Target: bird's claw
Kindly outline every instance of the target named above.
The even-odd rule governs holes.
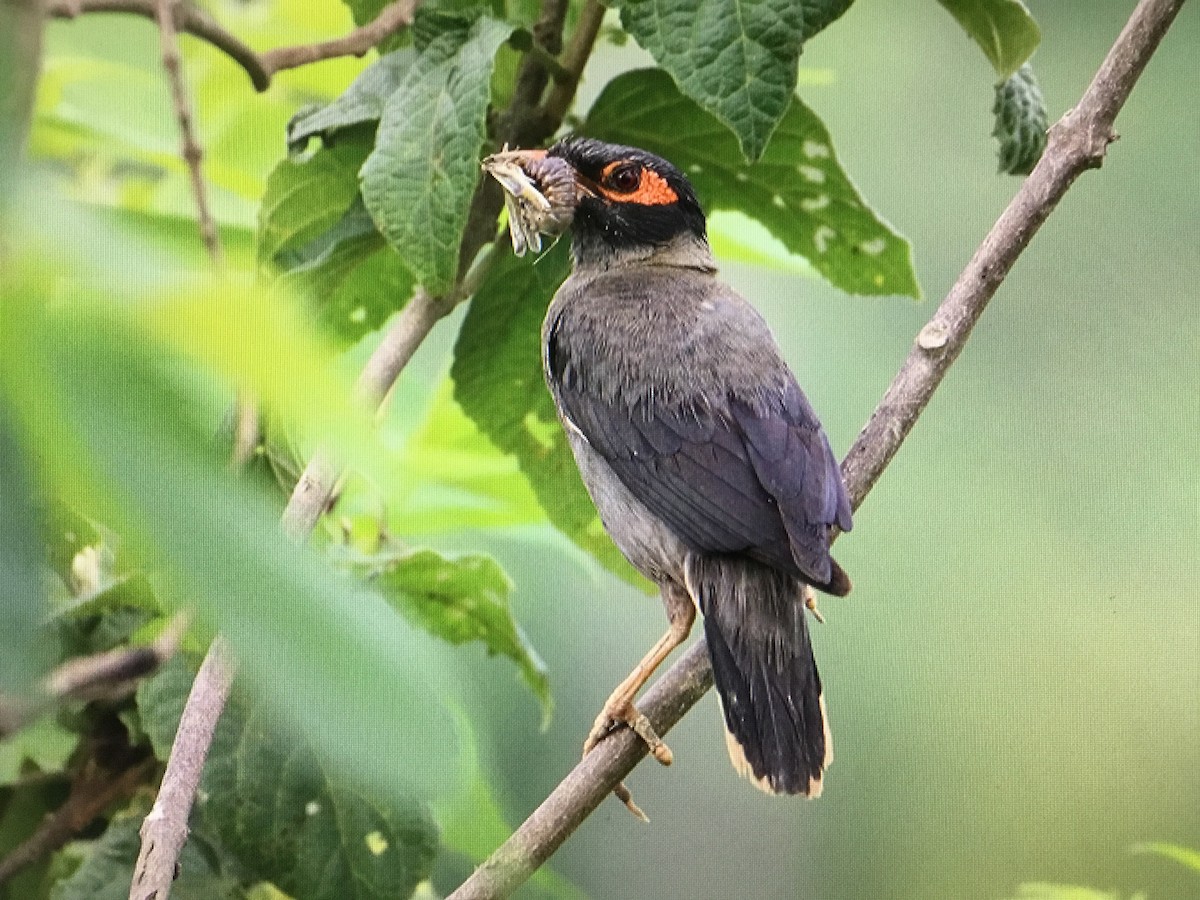
[[[606,705],[596,719],[584,743],[583,752],[584,757],[602,740],[620,725],[624,724],[631,728],[646,744],[651,755],[663,765],[670,765],[673,761],[673,753],[657,734],[646,716],[631,703],[619,705]]]

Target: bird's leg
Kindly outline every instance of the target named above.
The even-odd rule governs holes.
[[[597,718],[584,744],[584,756],[619,723],[624,723],[634,730],[647,745],[651,754],[662,764],[669,765],[673,759],[672,753],[655,732],[648,719],[633,704],[634,699],[641,688],[667,656],[689,636],[696,614],[695,606],[686,591],[676,585],[665,585],[662,589],[662,597],[671,626],[632,671],[611,694]]]
[[[816,594],[813,588],[809,585],[805,584],[803,587],[803,594],[805,605],[819,623],[824,624],[825,620],[818,607]]]

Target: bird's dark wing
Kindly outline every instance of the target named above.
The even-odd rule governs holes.
[[[669,404],[647,396],[631,404],[605,397],[581,383],[552,333],[547,358],[548,375],[563,412],[631,492],[691,547],[706,552],[743,553],[821,586],[830,582],[832,566],[828,551],[828,527],[835,523],[847,530],[850,525],[850,509],[836,460],[811,408],[789,374],[786,387],[770,399],[750,402],[728,397],[706,398],[707,403]]]

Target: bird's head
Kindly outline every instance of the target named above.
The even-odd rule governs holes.
[[[636,248],[662,246],[681,236],[691,236],[703,241],[706,237],[705,217],[690,183],[680,170],[666,160],[640,149],[579,137],[567,137],[548,149],[547,157],[561,159],[570,165],[580,189],[574,224],[576,240],[618,251]]]
[[[707,250],[705,215],[686,176],[669,162],[644,150],[572,135],[561,140],[545,151],[518,151],[499,154],[485,162],[485,169],[497,174],[488,161],[501,159],[520,168],[529,178],[529,185],[559,203],[574,203],[570,216],[542,214],[557,227],[572,219],[574,253],[577,264],[606,265],[613,260],[650,256],[659,250],[682,243]],[[569,177],[574,191],[548,190]],[[503,177],[496,175],[512,196],[515,190]]]

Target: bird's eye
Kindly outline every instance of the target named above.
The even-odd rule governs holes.
[[[619,193],[632,193],[640,186],[642,172],[641,167],[635,163],[625,163],[613,168],[606,178],[607,185]]]

